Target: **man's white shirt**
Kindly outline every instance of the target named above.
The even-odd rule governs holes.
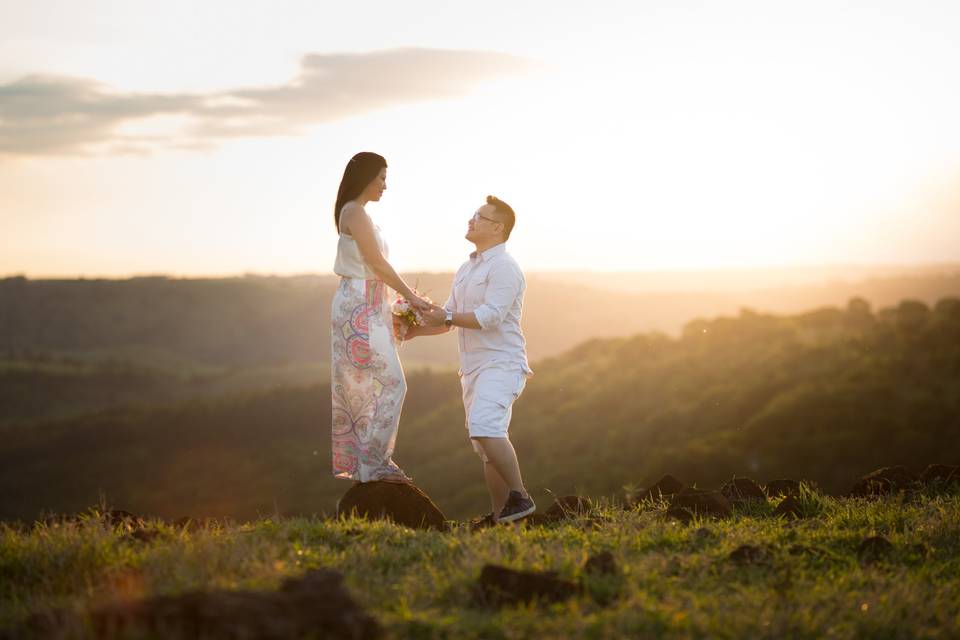
[[[455,313],[473,312],[482,329],[459,328],[459,350],[462,376],[492,365],[520,370],[529,376],[532,372],[527,361],[524,338],[520,325],[523,296],[525,291],[525,278],[515,259],[507,252],[505,242],[478,253],[474,251],[456,273],[450,296],[444,306],[445,310]]]

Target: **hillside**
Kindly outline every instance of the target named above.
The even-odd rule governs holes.
[[[318,632],[324,638],[404,639],[577,638],[952,638],[960,634],[955,604],[960,598],[960,497],[955,488],[866,500],[807,495],[808,516],[794,521],[772,515],[781,498],[761,499],[721,520],[698,519],[687,525],[665,516],[663,503],[647,502],[628,512],[605,503],[560,522],[538,526],[500,526],[474,532],[462,525],[449,532],[417,531],[380,521],[271,518],[243,523],[210,522],[200,526],[115,521],[92,516],[76,522],[25,529],[0,528],[0,637],[33,638],[134,638],[138,629],[153,628],[159,638],[181,629],[194,638],[202,629],[219,637],[295,638]],[[522,582],[502,579],[510,571],[527,572]]]
[[[960,299],[942,299],[933,308],[909,301],[875,312],[862,300],[787,317],[743,311],[739,316],[691,321],[679,339],[658,334],[590,341],[557,358],[535,362],[536,375],[515,407],[512,432],[527,483],[539,503],[548,500],[548,492],[618,495],[624,483],[646,485],[665,473],[710,484],[743,473],[765,481],[781,475],[811,479],[829,493],[846,491],[850,479],[891,462],[921,468],[930,462],[958,463],[960,453]],[[330,390],[326,384],[241,393],[165,406],[118,409],[28,426],[4,428],[0,442],[0,519],[33,519],[44,509],[59,512],[79,510],[103,492],[113,504],[138,513],[168,517],[227,516],[247,519],[274,512],[286,515],[329,513],[348,484],[329,477]],[[450,373],[411,373],[395,459],[454,519],[482,513],[486,504],[479,461],[467,443],[456,377]]]
[[[333,276],[253,277],[216,279],[182,279],[146,277],[123,280],[32,280],[14,277],[0,280],[0,359],[33,360],[41,356],[67,357],[85,362],[123,362],[175,372],[204,373],[253,368],[329,363],[329,305],[337,282]],[[960,266],[936,271],[828,282],[802,282],[774,287],[758,274],[740,274],[738,288],[729,280],[715,281],[703,276],[701,286],[668,273],[657,278],[657,284],[635,275],[649,290],[636,290],[627,276],[529,274],[523,321],[531,360],[556,356],[589,339],[656,331],[677,335],[691,318],[735,314],[742,306],[773,313],[795,313],[820,306],[841,305],[853,297],[862,297],[876,307],[894,304],[907,297],[931,304],[944,297],[960,295]],[[405,345],[404,360],[408,368],[424,365],[456,367],[456,345],[453,335]],[[439,302],[447,299],[452,274],[408,274],[406,278]],[[741,289],[753,280],[765,286],[749,290]],[[676,281],[676,289],[663,288]]]

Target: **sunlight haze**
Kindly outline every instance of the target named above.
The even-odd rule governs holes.
[[[401,271],[453,271],[472,249],[463,238],[468,218],[489,193],[502,197],[518,212],[510,249],[526,269],[616,271],[834,264],[929,264],[960,260],[960,10],[955,3],[600,2],[596,3],[409,3],[223,2],[40,2],[0,6],[0,275],[89,276],[329,273],[337,246],[331,211],[345,162],[357,151],[374,150],[388,158],[387,192],[367,210],[384,231],[395,267]]]

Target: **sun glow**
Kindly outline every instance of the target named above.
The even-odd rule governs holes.
[[[328,26],[324,50],[351,52],[410,46],[510,53],[529,62],[524,73],[485,78],[465,93],[367,108],[345,118],[284,129],[282,116],[258,113],[204,122],[177,113],[130,120],[116,128],[121,141],[103,144],[99,155],[0,156],[1,272],[40,275],[165,273],[326,272],[332,265],[335,246],[331,207],[344,163],[358,149],[378,150],[390,163],[387,195],[368,209],[386,231],[392,259],[401,270],[451,271],[471,248],[463,238],[467,218],[489,192],[504,198],[519,212],[512,248],[527,269],[623,270],[795,264],[941,261],[960,258],[960,223],[955,200],[935,197],[960,177],[960,86],[944,81],[960,63],[956,10],[951,5],[840,10],[826,4],[791,10],[748,2],[708,8],[669,3],[640,8],[626,2],[539,12],[525,5],[505,25],[494,7],[465,16],[448,7],[384,8],[383,22],[371,23],[358,43]],[[218,49],[211,60],[172,59],[151,85],[132,65],[141,27],[133,9],[117,15],[129,32],[57,70],[111,83],[116,90],[203,95],[204,110],[254,107],[250,97],[268,89],[279,113],[310,114],[292,103],[310,96],[279,88],[301,54],[319,50],[306,24],[349,24],[361,15],[346,9],[337,21],[309,5],[291,4],[286,19],[271,11],[269,20],[286,45],[252,64],[246,78],[232,63],[224,77],[216,73],[231,50],[240,62],[253,56],[248,41],[232,35],[213,43],[187,38],[187,51]],[[46,30],[49,46],[72,51],[61,27],[25,15],[9,29]],[[6,47],[27,56],[10,79],[32,72],[38,41],[21,39]],[[419,8],[433,17],[402,37],[386,27]],[[147,40],[173,34],[177,3]],[[230,18],[234,24],[252,26],[263,16],[255,11]],[[218,14],[203,10],[194,37]],[[94,35],[98,28],[77,16],[80,31]],[[167,72],[179,65],[181,83]]]

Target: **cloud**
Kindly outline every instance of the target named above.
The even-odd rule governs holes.
[[[95,80],[51,75],[30,75],[0,87],[0,154],[49,155],[141,152],[158,148],[208,148],[222,139],[301,134],[307,127],[394,105],[461,95],[485,80],[530,69],[528,61],[500,53],[409,48],[357,54],[309,54],[303,57],[299,74],[285,85],[246,87],[202,94],[120,93]],[[166,129],[160,133],[131,133],[129,129],[165,120]]]

